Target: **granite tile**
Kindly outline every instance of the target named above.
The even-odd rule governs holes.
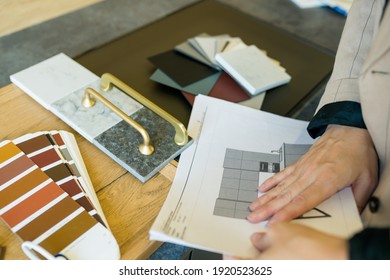
[[[122,121],[100,134],[94,139],[97,145],[113,155],[114,159],[143,182],[149,178],[150,174],[158,169],[181,153],[191,142],[184,146],[177,145],[174,141],[175,130],[171,124],[154,113],[150,110],[144,107],[133,114],[132,118],[147,130],[155,150],[153,154],[149,155],[143,155],[138,151],[139,145],[143,142],[141,134],[124,121]]]

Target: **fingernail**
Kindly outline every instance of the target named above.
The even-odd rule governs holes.
[[[252,211],[257,208],[258,204],[257,202],[252,202],[249,206],[248,208]]]
[[[246,220],[251,221],[253,217],[252,218],[253,215],[254,214],[250,213],[246,216]]]
[[[275,222],[273,219],[272,219],[271,219],[267,221],[266,226],[267,227],[271,226],[276,223]]]
[[[256,232],[257,233],[253,233],[251,236],[251,240],[254,245],[256,245],[261,244],[263,239],[264,233]]]
[[[259,236],[260,236],[258,232],[256,232],[251,235],[252,240],[256,241],[259,240]]]

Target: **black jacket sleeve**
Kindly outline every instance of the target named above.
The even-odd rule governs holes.
[[[349,258],[353,260],[390,260],[390,228],[368,228],[354,235],[349,241]]]
[[[326,129],[329,124],[335,124],[355,127],[362,128],[366,128],[363,118],[360,103],[351,101],[341,101],[327,104],[322,107],[311,120],[307,128],[309,135],[313,138],[320,136],[324,133]]]

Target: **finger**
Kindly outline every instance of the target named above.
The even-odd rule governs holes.
[[[368,199],[370,196],[372,192],[372,189],[368,188],[361,188],[355,187],[351,190],[353,190],[353,194],[355,199],[358,210],[360,212],[363,210],[367,203]]]
[[[305,189],[310,186],[310,181],[300,178],[299,178],[292,175],[284,181],[275,188],[253,202],[248,208],[252,211],[247,215],[247,220],[253,223],[257,223],[266,219],[272,216],[288,204]]]
[[[258,188],[261,192],[265,192],[271,189],[276,186],[292,173],[294,170],[294,165],[291,165],[273,176],[270,178],[264,181]]]
[[[269,237],[267,233],[265,232],[257,232],[253,234],[252,235],[250,239],[255,248],[261,252],[262,252],[267,249],[271,245]]]
[[[249,222],[256,223],[263,221],[275,214],[278,211],[283,208],[287,204],[291,202],[294,196],[292,190],[290,189],[286,189],[286,190],[267,203],[262,203],[251,212],[247,215],[247,219]]]
[[[260,232],[252,234],[251,239],[252,243],[260,253],[257,257],[257,259],[277,259],[281,257],[280,255],[281,253],[280,248],[283,248],[285,242],[282,236],[286,232],[284,223],[278,223],[269,226],[268,230],[265,232]]]
[[[300,178],[300,174],[295,174],[297,173],[292,172],[292,169],[285,174],[288,174],[278,185],[274,187],[266,193],[259,197],[249,205],[249,209],[254,212],[257,208],[262,206],[269,202],[280,195],[282,193],[286,191],[286,189],[290,188],[290,185],[294,183],[296,180]],[[304,187],[306,185],[302,184],[296,185]]]
[[[369,198],[375,188],[377,184],[376,176],[361,176],[364,178],[362,178],[351,186],[356,203],[360,213],[366,205]],[[376,178],[373,180],[370,178]]]
[[[289,188],[290,188],[290,184],[292,184],[296,179],[295,177],[291,175],[291,176],[287,178],[282,182],[281,182],[275,187],[271,190],[264,194],[259,197],[249,205],[249,210],[254,211],[258,208],[276,198],[284,192]]]
[[[314,183],[309,187],[302,192],[294,197],[291,202],[280,209],[275,213],[269,221],[269,225],[276,223],[284,221],[289,221],[300,216],[319,205],[323,201],[328,198],[336,192],[329,188],[322,188],[318,184]]]

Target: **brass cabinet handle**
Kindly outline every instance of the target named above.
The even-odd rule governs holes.
[[[188,140],[188,136],[187,131],[184,125],[171,115],[143,96],[123,82],[111,74],[106,73],[101,76],[101,89],[105,91],[109,91],[114,84],[118,88],[137,101],[170,123],[174,128],[176,133],[174,139],[175,143],[180,146],[187,144]]]
[[[154,151],[154,147],[151,145],[149,133],[138,123],[134,120],[128,116],[121,110],[95,90],[91,88],[87,88],[84,93],[84,98],[83,96],[82,102],[83,106],[88,108],[94,106],[96,102],[95,99],[96,98],[120,117],[140,133],[143,139],[143,143],[139,145],[139,150],[142,154],[147,155],[151,155]]]

